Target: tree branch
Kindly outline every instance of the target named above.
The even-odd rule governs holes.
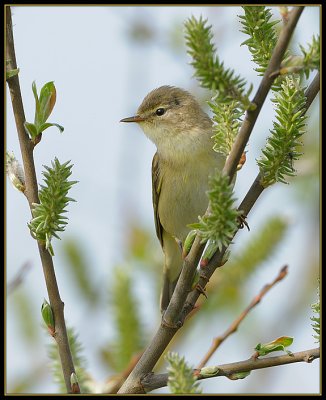
[[[199,370],[205,366],[210,358],[222,343],[232,334],[237,331],[240,324],[253,308],[258,305],[266,293],[287,275],[288,267],[284,266],[279,272],[276,278],[270,284],[266,284],[261,290],[259,294],[254,297],[250,303],[240,315],[235,319],[227,330],[220,336],[214,338],[212,344],[210,348],[201,361],[197,367]]]
[[[305,104],[306,111],[307,111],[318,93],[320,89],[320,73],[318,72],[311,83],[307,89],[305,93],[306,101],[306,106]]]
[[[200,239],[197,235],[189,254],[184,261],[183,267],[175,289],[169,305],[163,316],[162,323],[151,342],[144,352],[141,358],[125,382],[120,389],[118,393],[145,393],[140,378],[152,370],[171,340],[182,324],[186,316],[194,307],[200,293],[197,289],[190,293],[192,281],[199,261],[205,245],[200,243]],[[272,85],[274,78],[270,76],[272,72],[279,69],[283,57],[295,27],[302,12],[305,7],[296,7],[289,13],[289,17],[287,21],[284,25],[274,50],[269,64],[253,101],[256,105],[255,111],[248,111],[240,129],[240,131],[225,165],[223,172],[232,178],[266,97]],[[221,265],[226,248],[224,248],[221,252],[217,252],[202,274],[200,278],[198,287],[205,287],[210,277],[217,267]],[[259,186],[258,181],[256,184],[257,198],[263,190]],[[246,216],[250,209],[244,210],[241,208]]]
[[[52,257],[46,249],[44,244],[38,241],[38,247],[41,260],[50,303],[55,319],[55,329],[54,338],[57,343],[65,382],[68,393],[71,393],[71,385],[70,380],[71,374],[75,372],[66,329],[63,310],[65,305],[61,300],[56,278]],[[33,156],[34,145],[27,134],[24,127],[25,117],[18,74],[7,79],[19,141],[22,156],[25,175],[26,187],[25,194],[29,203],[31,211],[34,203],[39,203],[37,181]],[[17,68],[12,25],[11,10],[10,6],[6,6],[6,50],[7,72]]]
[[[224,376],[228,377],[232,380],[232,375],[243,372],[248,372],[254,370],[272,367],[294,363],[301,362],[305,362],[310,363],[320,357],[320,349],[318,348],[308,350],[287,355],[254,359],[250,358],[248,360],[211,367],[212,369],[216,369],[216,373],[209,375],[205,373],[201,376],[201,370],[193,370],[199,380],[210,378]],[[149,392],[156,389],[167,386],[168,377],[168,373],[158,374],[149,373],[140,380],[145,391]]]
[[[288,19],[283,25],[283,27],[273,52],[268,66],[266,70],[256,94],[252,102],[256,105],[255,110],[247,111],[246,116],[242,124],[231,151],[226,161],[223,171],[230,179],[232,181],[241,157],[243,153],[258,116],[273,82],[276,77],[271,75],[274,71],[279,70],[280,65],[289,43],[293,32],[302,12],[303,12],[304,7],[297,7],[292,9],[288,15]]]

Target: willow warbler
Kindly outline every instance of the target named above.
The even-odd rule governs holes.
[[[135,116],[122,119],[121,122],[136,122],[142,129],[147,137],[155,144],[157,149],[152,162],[152,195],[156,232],[164,253],[163,285],[161,297],[161,312],[167,308],[182,267],[182,245],[190,229],[187,225],[198,221],[198,217],[204,214],[208,206],[208,199],[205,192],[208,188],[208,176],[214,173],[216,168],[222,170],[226,158],[213,150],[212,131],[212,122],[208,115],[202,110],[199,104],[191,94],[180,88],[169,86],[162,86],[148,93],[139,107]]]

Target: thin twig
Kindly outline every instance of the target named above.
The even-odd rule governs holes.
[[[185,318],[194,307],[199,295],[197,290],[190,292],[193,279],[196,269],[205,245],[200,243],[200,239],[198,234],[188,255],[185,259],[181,273],[169,305],[163,316],[162,322],[151,342],[145,350],[143,355],[121,388],[118,393],[144,393],[144,389],[141,382],[141,378],[152,370],[168,345],[182,324]],[[273,80],[269,75],[279,67],[293,32],[304,7],[297,7],[292,9],[287,22],[284,26],[281,32],[269,64],[254,99],[256,106],[256,110],[248,112],[244,121],[240,129],[240,132],[226,163],[223,172],[232,177],[241,157],[259,113],[260,110],[271,87]],[[199,286],[205,288],[210,276],[222,262],[223,255],[226,249],[224,249],[214,256],[211,263],[207,266],[207,275],[202,276],[199,281]]]
[[[218,372],[210,375],[203,373],[201,376],[201,370],[193,370],[199,380],[224,376],[232,378],[235,374],[244,372],[283,365],[300,362],[305,362],[310,363],[320,357],[320,348],[316,348],[300,352],[292,353],[292,355],[286,355],[271,357],[259,358],[254,361],[251,357],[247,360],[228,364],[218,365],[210,368],[214,369]],[[159,388],[167,386],[168,377],[168,373],[158,374],[149,373],[140,381],[146,393]]]
[[[240,315],[236,318],[225,332],[220,336],[214,338],[211,346],[197,367],[197,369],[203,368],[207,363],[211,357],[221,344],[232,334],[237,331],[240,324],[249,313],[256,305],[260,303],[260,302],[264,296],[276,283],[280,281],[287,275],[288,267],[284,266],[279,272],[276,278],[270,284],[266,284],[261,290],[259,294],[254,297],[250,303]]]
[[[54,314],[55,324],[55,330],[54,337],[57,343],[65,382],[68,394],[72,392],[70,380],[71,374],[75,372],[66,329],[64,317],[64,304],[61,299],[58,287],[52,258],[44,244],[38,241],[38,246],[50,303],[52,309]],[[19,141],[23,162],[25,177],[26,188],[25,192],[31,211],[34,203],[39,203],[38,192],[38,187],[33,156],[34,145],[25,131],[24,125],[25,117],[18,75],[16,75],[7,79]],[[10,6],[6,6],[6,52],[7,70],[10,71],[17,68],[12,25],[11,10]]]

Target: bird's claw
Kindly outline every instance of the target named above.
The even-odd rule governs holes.
[[[238,216],[239,226],[240,229],[243,229],[245,225],[249,232],[250,230],[250,228],[246,220],[247,216],[243,214],[242,214]]]

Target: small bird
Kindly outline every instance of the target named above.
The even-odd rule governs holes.
[[[208,115],[202,110],[198,102],[188,91],[172,86],[162,86],[153,90],[145,97],[134,116],[123,119],[119,122],[137,122],[148,138],[156,145],[157,149],[152,162],[152,195],[156,232],[164,253],[163,284],[161,296],[161,309],[162,313],[167,308],[182,268],[182,246],[190,230],[187,225],[198,221],[198,217],[204,214],[208,206],[208,198],[206,194],[208,187],[208,177],[214,173],[215,169],[222,170],[226,158],[213,150],[212,131],[212,122]]]

